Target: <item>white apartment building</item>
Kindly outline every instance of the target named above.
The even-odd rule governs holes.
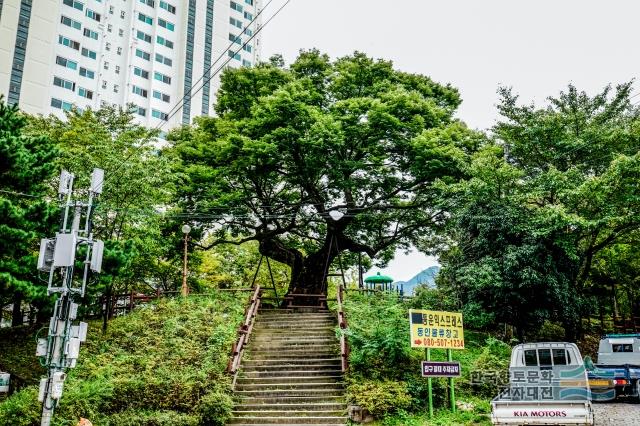
[[[190,121],[196,116],[212,114],[215,93],[219,87],[219,75],[214,76],[199,92],[188,95],[191,86],[204,75],[205,81],[229,58],[229,67],[250,66],[259,61],[259,40],[257,36],[242,48],[259,26],[259,18],[250,24],[260,9],[259,0],[0,0],[0,92],[10,104],[18,104],[21,109],[32,114],[54,114],[64,118],[64,111],[73,107],[98,109],[102,104],[126,105],[133,104],[138,123],[152,128],[167,120],[165,130]],[[175,114],[171,112],[186,93],[185,103]]]

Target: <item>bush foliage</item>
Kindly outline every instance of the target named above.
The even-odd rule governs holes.
[[[78,367],[70,372],[60,404],[55,413],[54,425],[76,425],[80,417],[91,419],[94,424],[116,426],[139,425],[153,426],[170,425],[222,425],[231,412],[230,379],[225,373],[229,349],[236,336],[236,326],[242,321],[244,298],[225,294],[220,294],[207,298],[165,299],[137,309],[133,313],[113,320],[106,335],[100,335],[98,324],[91,324],[88,339],[81,351]],[[37,390],[32,386],[13,395],[0,406],[0,424],[27,426],[39,424],[40,405],[36,399]]]

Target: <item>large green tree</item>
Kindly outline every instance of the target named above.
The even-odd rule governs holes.
[[[581,317],[590,314],[589,301],[592,296],[601,294],[604,281],[594,276],[594,264],[608,250],[619,243],[629,243],[640,226],[640,153],[640,118],[638,110],[630,101],[631,83],[618,85],[614,91],[609,87],[592,97],[571,86],[557,97],[549,98],[549,106],[519,105],[517,97],[508,89],[500,89],[501,101],[498,107],[503,117],[494,128],[496,143],[492,153],[475,159],[470,181],[450,187],[452,197],[459,197],[459,207],[452,222],[456,227],[451,229],[452,240],[443,258],[447,261],[444,275],[450,286],[457,289],[462,301],[477,307],[480,311],[523,329],[532,330],[546,317],[562,321],[569,339],[581,331]]]
[[[434,228],[446,218],[436,202],[438,192],[433,184],[439,181],[455,182],[463,176],[468,153],[476,149],[482,138],[452,116],[461,101],[457,90],[447,85],[438,84],[427,77],[395,70],[390,62],[372,59],[359,52],[333,61],[316,51],[303,52],[287,69],[276,63],[225,71],[215,107],[218,118],[200,118],[195,127],[182,129],[172,135],[176,150],[182,161],[182,184],[179,190],[179,206],[184,218],[190,218],[200,232],[218,237],[212,244],[259,241],[259,252],[291,267],[290,294],[317,294],[325,291],[328,268],[339,252],[365,253],[384,262],[391,257],[395,249],[431,237]]]
[[[15,326],[22,322],[21,307],[22,302],[34,302],[42,306],[46,293],[46,286],[38,281],[35,262],[39,238],[45,236],[51,224],[51,211],[45,199],[48,181],[55,169],[56,148],[47,137],[25,135],[26,117],[19,112],[16,106],[7,106],[0,95],[0,308],[12,301],[14,306],[12,322]]]

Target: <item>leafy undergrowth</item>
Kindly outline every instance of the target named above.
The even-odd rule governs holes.
[[[45,371],[40,365],[35,355],[36,344],[35,341],[35,335],[38,327],[30,326],[21,326],[0,329],[0,362],[0,369],[3,369],[11,373],[14,380],[17,379],[27,384],[31,384],[36,383]]]
[[[410,348],[408,308],[419,308],[410,302],[399,302],[396,294],[375,294],[369,295],[348,292],[345,306],[349,327],[346,332],[351,350],[350,359],[350,370],[347,376],[347,396],[350,403],[362,407],[379,420],[381,425],[466,424],[485,424],[488,418],[489,400],[498,393],[498,378],[503,377],[508,368],[510,349],[508,345],[484,333],[471,331],[467,323],[465,331],[465,350],[453,350],[453,359],[461,362],[462,377],[455,380],[457,400],[465,402],[466,411],[452,413],[448,411],[447,379],[433,379],[433,400],[438,414],[428,422],[424,414],[427,408],[427,380],[421,376],[420,366],[425,357],[424,349]],[[432,360],[441,361],[446,360],[446,350],[431,350]],[[434,308],[429,306],[418,306],[423,309]]]
[[[55,413],[54,426],[76,425],[81,417],[88,418],[96,426],[159,426],[222,425],[229,415],[232,405],[229,377],[225,372],[230,347],[243,316],[245,296],[220,294],[207,298],[163,299],[110,322],[107,334],[103,336],[97,324],[91,324],[89,336],[81,351],[77,369],[71,369],[65,386],[64,395]],[[0,405],[0,425],[28,426],[40,424],[40,405],[37,401],[37,388],[29,387],[12,396]]]

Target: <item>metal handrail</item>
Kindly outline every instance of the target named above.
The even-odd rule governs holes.
[[[230,359],[227,368],[227,373],[234,375],[233,386],[235,386],[237,373],[245,346],[248,342],[261,301],[261,290],[260,286],[256,286],[255,290],[250,299],[248,309],[247,307],[244,321],[238,330],[239,337],[237,341],[232,344],[231,358]]]
[[[344,287],[339,283],[337,293],[338,315],[338,323],[341,330],[340,339],[341,369],[343,373],[347,371],[348,365],[349,348],[346,336],[344,331],[347,327],[347,322],[343,304],[344,302]]]

